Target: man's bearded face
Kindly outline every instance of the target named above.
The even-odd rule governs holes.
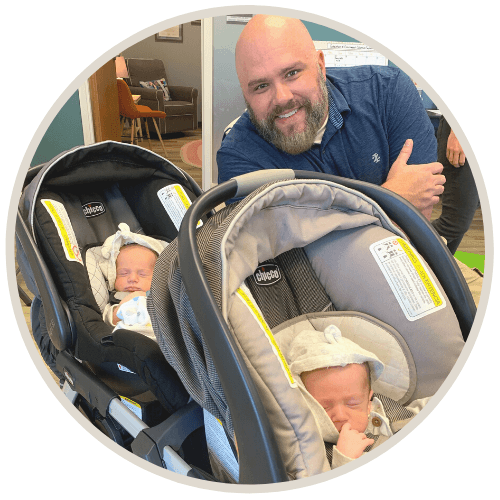
[[[317,82],[320,93],[319,99],[314,103],[308,98],[298,99],[291,99],[286,105],[282,106],[277,105],[268,115],[267,117],[261,120],[257,120],[254,112],[249,103],[246,102],[250,118],[259,133],[266,141],[271,143],[284,152],[292,155],[296,155],[308,150],[313,144],[318,131],[321,127],[328,107],[328,92],[325,81],[319,70]],[[292,127],[285,133],[277,127],[275,121],[278,116],[286,115],[287,111],[298,107],[302,106],[305,111],[305,126],[301,132],[294,132]]]

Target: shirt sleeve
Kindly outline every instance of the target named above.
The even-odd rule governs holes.
[[[341,466],[349,463],[355,459],[353,459],[348,457],[343,454],[338,450],[337,446],[333,446],[332,451],[332,461],[331,468],[334,469]]]
[[[113,327],[115,326],[113,323],[113,312],[115,307],[118,307],[119,304],[111,304],[107,303],[105,307],[103,313],[103,319],[106,324]]]
[[[220,148],[216,157],[218,169],[218,180],[219,184],[237,176],[263,169],[257,164],[257,162],[245,157],[243,154],[238,154],[234,148],[228,149]]]
[[[417,89],[413,82],[404,72],[400,71],[394,79],[389,95],[387,104],[388,116],[388,133],[390,166],[395,162],[407,138],[413,140],[413,149],[408,164],[414,165],[431,163],[437,161],[437,141],[432,123],[426,111]]]

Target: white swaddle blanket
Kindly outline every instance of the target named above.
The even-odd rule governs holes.
[[[156,340],[149,315],[147,309],[147,304],[146,297],[142,296],[136,296],[127,302],[121,305],[118,310],[117,315],[120,320],[113,331],[120,329],[129,329],[137,332]]]
[[[118,231],[106,239],[101,250],[104,261],[100,263],[100,268],[107,281],[109,291],[114,290],[116,278],[116,260],[122,247],[127,244],[136,243],[147,248],[149,248],[160,254],[167,245],[167,243],[141,234],[131,232],[129,226],[125,223],[120,223]],[[113,312],[114,308],[118,307],[117,316],[120,320],[116,325],[113,331],[120,329],[126,329],[135,331],[156,340],[147,309],[147,298],[144,296],[136,296],[119,306],[115,305],[107,304],[104,309],[103,314],[104,321],[109,325],[113,325]],[[122,301],[129,293],[127,292],[116,292],[114,297]]]

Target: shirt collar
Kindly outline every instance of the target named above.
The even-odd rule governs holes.
[[[326,83],[329,95],[329,107],[334,108],[341,114],[346,112],[350,113],[350,108],[345,98],[341,92],[337,88],[334,84],[334,80],[332,76],[327,75],[326,79]]]
[[[326,127],[323,127],[319,130],[315,140],[316,145],[321,144],[324,138],[328,142],[334,134],[343,127],[344,119],[343,114],[347,116],[350,112],[350,109],[345,98],[339,90],[334,86],[332,77],[327,74],[326,83],[328,94],[328,115],[326,123]]]
[[[328,119],[331,123],[336,129],[340,129],[343,124],[343,117],[341,113],[336,104],[335,99],[333,95],[333,89],[335,88],[332,84],[327,86],[328,90]]]
[[[327,83],[328,97],[328,113],[325,121],[322,126],[318,131],[315,139],[314,144],[321,144],[323,136],[325,132],[328,122],[330,122],[337,130],[341,128],[343,124],[343,117],[340,111],[335,102],[333,95],[335,90],[337,90],[331,82],[327,78],[326,83]],[[337,91],[341,99],[340,100],[342,107],[342,111],[349,110],[347,103],[342,95]]]
[[[368,424],[365,433],[369,433],[373,435],[383,435],[389,437],[393,435],[393,433],[390,426],[390,422],[386,415],[385,411],[379,399],[373,396],[372,402],[372,406],[371,411],[369,417]]]

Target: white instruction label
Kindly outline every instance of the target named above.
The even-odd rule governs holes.
[[[160,200],[171,219],[176,227],[177,230],[179,230],[183,217],[191,205],[191,202],[184,189],[180,184],[173,184],[162,188],[157,193]],[[203,223],[200,219],[196,227],[201,227]]]
[[[424,263],[410,244],[401,238],[397,237],[390,237],[370,245],[370,250],[388,282],[406,317],[411,322],[442,309],[446,306],[446,302]]]
[[[66,258],[70,261],[76,261],[83,265],[83,261],[79,250],[78,243],[71,224],[69,217],[63,204],[54,200],[42,199],[41,201],[42,205],[46,208],[54,223],[58,232]]]
[[[123,396],[119,396],[123,404],[135,414],[138,418],[142,419],[142,410],[139,404]]]
[[[239,475],[239,465],[235,457],[221,422],[205,409],[203,411],[206,437],[208,449],[213,453],[224,466],[226,470],[232,477],[236,481],[238,481]]]

